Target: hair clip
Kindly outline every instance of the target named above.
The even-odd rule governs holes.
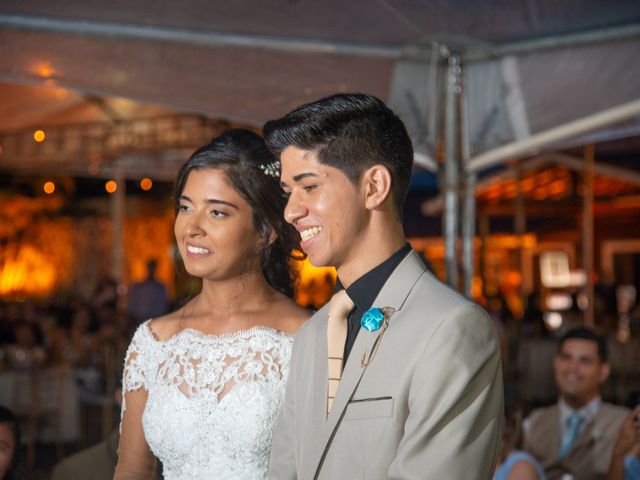
[[[280,177],[280,162],[276,160],[272,162],[267,164],[262,164],[258,167],[262,170],[264,174],[271,176],[277,179]]]

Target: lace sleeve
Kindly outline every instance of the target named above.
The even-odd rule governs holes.
[[[138,328],[128,348],[125,358],[122,387],[122,411],[120,427],[121,432],[118,450],[118,461],[116,466],[114,479],[121,480],[144,480],[152,478],[155,467],[155,461],[146,440],[142,423],[142,417],[148,397],[148,385],[147,376],[153,361],[153,350],[147,334],[148,327],[145,323]]]
[[[126,407],[126,394],[135,391],[142,389],[147,390],[145,359],[149,360],[145,354],[148,344],[148,339],[146,338],[145,331],[148,327],[146,322],[138,327],[128,348],[125,356],[122,383],[122,414],[124,414]]]

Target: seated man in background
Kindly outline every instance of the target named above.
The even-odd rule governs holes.
[[[576,480],[605,479],[612,455],[612,450],[620,428],[628,413],[628,409],[603,402],[600,395],[600,388],[610,374],[605,340],[591,329],[581,327],[569,331],[561,338],[554,362],[555,381],[559,392],[559,401],[550,407],[534,410],[524,423],[525,440],[524,449],[536,457],[542,465],[548,480],[572,478]]]

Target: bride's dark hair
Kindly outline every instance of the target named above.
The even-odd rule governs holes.
[[[266,147],[262,138],[253,132],[241,129],[231,129],[216,137],[208,144],[196,150],[180,170],[175,181],[174,194],[174,210],[178,212],[179,200],[191,171],[205,169],[219,169],[225,172],[233,187],[252,208],[254,228],[261,234],[261,265],[264,276],[272,287],[289,297],[293,297],[295,277],[290,261],[299,249],[299,236],[293,227],[284,220],[284,210],[286,201],[279,183],[278,162]],[[275,242],[269,242],[272,231],[276,236]]]

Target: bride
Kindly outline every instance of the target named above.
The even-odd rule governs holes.
[[[137,329],[126,355],[123,379],[124,398],[118,461],[114,479],[153,478],[156,457],[161,461],[164,479],[266,479],[272,430],[283,395],[294,334],[309,314],[290,299],[293,293],[293,278],[289,261],[298,236],[283,219],[285,200],[279,185],[278,164],[258,135],[244,130],[229,130],[195,152],[178,173],[175,191],[175,238],[187,272],[202,279],[202,291],[183,307],[166,316],[146,321]]]

